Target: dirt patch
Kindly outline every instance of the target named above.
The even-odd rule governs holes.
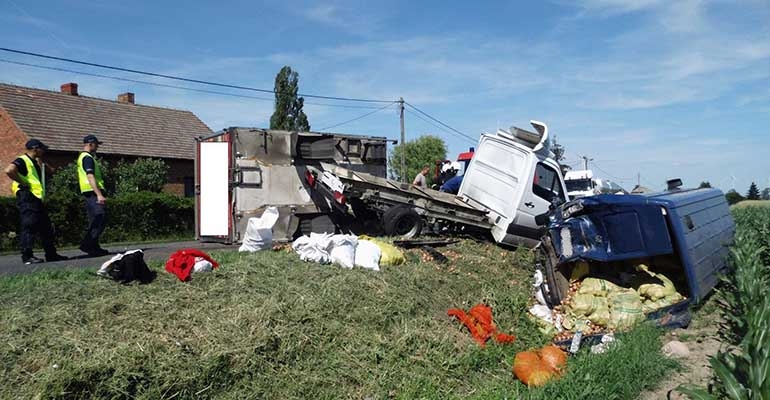
[[[638,398],[644,400],[654,400],[667,399],[668,393],[681,384],[691,384],[706,388],[713,374],[708,359],[717,353],[720,347],[720,343],[718,335],[718,324],[716,320],[712,323],[706,324],[692,324],[688,329],[678,329],[667,332],[661,339],[662,346],[673,340],[678,340],[686,344],[690,352],[688,356],[679,359],[683,367],[683,371],[675,372],[667,379],[661,382],[656,390],[643,393]],[[670,399],[688,399],[688,397],[672,391]]]

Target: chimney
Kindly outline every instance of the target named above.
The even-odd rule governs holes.
[[[135,94],[131,92],[127,92],[125,93],[119,94],[117,97],[117,101],[121,103],[134,104],[135,104]]]
[[[61,92],[65,94],[73,95],[74,96],[78,96],[78,85],[77,83],[69,82],[71,83],[66,83],[61,85]]]

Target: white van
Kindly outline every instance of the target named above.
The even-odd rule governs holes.
[[[468,204],[476,208],[489,210],[488,216],[493,225],[490,231],[497,242],[532,247],[538,243],[543,232],[535,222],[534,217],[547,212],[554,198],[563,203],[567,201],[567,191],[560,169],[551,152],[547,126],[542,122],[530,121],[537,134],[513,126],[510,131],[498,130],[496,135],[483,135],[467,171],[458,195]]]

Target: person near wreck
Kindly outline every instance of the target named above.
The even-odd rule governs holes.
[[[110,253],[102,248],[99,243],[99,238],[105,228],[107,220],[105,208],[106,198],[104,194],[105,187],[101,169],[95,157],[98,148],[102,144],[94,134],[88,134],[83,139],[83,150],[79,155],[77,162],[78,182],[80,191],[84,199],[88,222],[87,228],[79,248],[90,256],[102,256]]]
[[[37,139],[32,139],[26,142],[26,152],[11,162],[5,170],[6,175],[12,180],[11,190],[16,197],[16,202],[20,218],[20,234],[19,238],[22,260],[26,265],[55,261],[66,260],[67,258],[57,253],[54,241],[54,230],[44,203],[46,192],[43,170],[41,166],[42,158],[48,147],[41,141]],[[45,260],[35,257],[33,253],[33,247],[36,234],[40,236],[45,254]]]
[[[423,189],[427,188],[427,176],[430,171],[430,167],[428,165],[424,165],[419,173],[415,177],[412,183],[413,186]]]

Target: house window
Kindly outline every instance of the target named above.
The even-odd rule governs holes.
[[[184,196],[187,197],[194,197],[195,194],[194,179],[193,177],[185,177],[183,178],[184,182]]]
[[[565,199],[557,172],[552,168],[542,163],[537,163],[533,184],[533,190],[534,194],[550,202],[557,197],[565,201]]]

